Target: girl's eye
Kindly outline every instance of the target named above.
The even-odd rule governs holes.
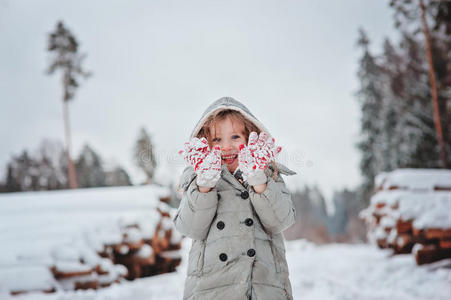
[[[238,135],[234,135],[233,134],[232,139],[238,139],[241,137]]]
[[[211,141],[216,142],[220,142],[220,138],[213,138],[213,140]]]

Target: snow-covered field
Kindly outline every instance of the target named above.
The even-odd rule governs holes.
[[[157,205],[152,199],[158,191],[140,188],[117,188],[110,190],[108,199],[89,197],[81,191],[63,197],[64,191],[60,194],[66,201],[50,201],[47,193],[28,193],[24,200],[23,195],[0,197],[0,299],[67,300],[123,300],[182,299],[184,278],[186,271],[186,258],[182,262],[177,272],[122,283],[98,290],[67,292],[59,291],[53,294],[34,293],[17,296],[9,296],[4,287],[29,275],[25,273],[25,261],[34,262],[36,266],[45,265],[52,257],[46,254],[55,243],[67,243],[79,240],[80,233],[100,224],[119,218],[124,221],[153,215],[148,211]],[[391,256],[389,251],[382,251],[368,245],[337,245],[316,246],[303,240],[287,242],[287,256],[293,290],[294,299],[326,299],[331,300],[362,299],[369,300],[382,299],[399,300],[451,299],[451,268],[443,267],[444,263],[418,267],[411,255]],[[186,238],[183,243],[182,256],[186,257],[191,243]],[[85,213],[88,206],[90,213]]]
[[[287,242],[287,256],[290,269],[290,276],[293,287],[294,299],[319,300],[348,300],[357,299],[374,300],[378,299],[403,300],[430,300],[434,299],[449,300],[451,293],[451,269],[428,266],[417,267],[411,255],[404,255],[391,257],[389,252],[376,249],[368,245],[340,245],[336,244],[316,247],[304,240]],[[186,270],[186,259],[177,272],[126,282],[96,291],[81,291],[48,295],[40,294],[34,294],[11,297],[11,299],[56,300],[148,300],[159,299],[178,300],[182,299],[184,278]],[[187,238],[183,244],[184,250],[186,256],[190,243]]]

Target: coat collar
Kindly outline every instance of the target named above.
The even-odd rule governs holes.
[[[245,187],[244,186],[240,184],[240,183],[234,175],[231,174],[226,165],[222,165],[221,168],[221,177],[227,182],[236,188],[240,190],[241,190]]]

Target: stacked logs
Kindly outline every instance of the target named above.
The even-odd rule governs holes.
[[[451,258],[451,228],[427,228],[422,230],[414,229],[414,234],[420,237],[425,242],[415,245],[413,252],[415,255],[416,261],[418,265],[431,263],[440,260],[444,259]]]
[[[124,277],[129,280],[175,271],[176,267],[182,262],[179,253],[181,246],[181,237],[174,229],[169,212],[157,207],[160,219],[156,225],[153,236],[145,237],[139,224],[129,224],[122,228],[120,242],[104,244],[103,250],[96,253],[90,253],[89,247],[81,247],[75,251],[64,247],[60,247],[54,250],[54,263],[51,267],[51,272],[59,284],[64,290],[95,289],[108,286]]]
[[[409,179],[409,184],[403,184],[403,178],[397,171],[396,184],[390,181],[390,173],[386,174],[384,179],[377,182],[377,192],[371,199],[370,207],[361,212],[360,216],[365,220],[368,230],[368,239],[381,248],[391,248],[395,254],[402,254],[413,253],[418,265],[430,263],[451,257],[451,180],[443,180],[451,178],[451,172],[445,173],[441,170],[435,181],[431,177],[431,170],[427,171],[427,177],[431,184],[418,187],[414,183],[419,182],[425,183],[421,179],[423,174],[417,170],[413,172],[404,171],[410,175],[404,177]]]
[[[109,286],[113,283],[118,283],[127,273],[127,269],[121,265],[113,265],[109,259],[101,259],[98,264],[93,267],[89,264],[83,261],[63,262],[59,262],[50,267],[54,277],[58,282],[60,287],[65,290],[77,290],[96,289]]]
[[[49,257],[51,262],[48,267],[37,270],[46,275],[45,284],[40,288],[33,284],[29,286],[23,284],[21,288],[10,289],[10,295],[24,294],[31,291],[36,292],[53,293],[59,290],[65,291],[95,289],[107,287],[114,283],[118,283],[124,279],[133,280],[138,278],[160,274],[174,271],[181,262],[180,253],[182,236],[176,231],[171,218],[170,207],[162,202],[154,211],[147,211],[132,217],[129,221],[117,220],[103,224],[99,224],[97,228],[91,228],[83,233],[86,235],[85,242],[68,242],[64,244],[58,244],[50,249]]]
[[[144,237],[138,224],[127,225],[123,232],[122,241],[118,243],[105,245],[103,250],[100,255],[108,258],[116,264],[124,265],[127,268],[128,272],[125,278],[131,280],[138,278],[171,272],[175,271],[176,267],[181,263],[181,258],[179,251],[181,248],[181,235],[175,231],[170,215],[167,211],[157,208],[161,217],[155,228],[153,236],[149,237]]]

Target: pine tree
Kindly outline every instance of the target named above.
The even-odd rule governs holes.
[[[375,57],[369,52],[369,40],[363,29],[360,29],[359,34],[358,45],[363,49],[363,54],[360,60],[358,75],[360,86],[357,95],[361,108],[362,115],[361,118],[361,137],[357,146],[361,150],[362,156],[360,164],[360,169],[364,177],[363,192],[365,200],[372,191],[374,177],[382,170],[383,166],[382,162],[384,159],[380,144],[377,139],[381,132],[381,126],[380,113],[382,108],[383,96],[383,74],[381,69],[377,63]]]
[[[435,139],[438,149],[433,151],[435,155],[439,155],[439,166],[446,167],[449,162],[451,146],[451,127],[450,122],[451,116],[451,112],[448,108],[451,102],[451,4],[444,1],[429,1],[391,0],[390,5],[394,8],[395,26],[400,29],[404,36],[408,35],[414,41],[418,44],[418,55],[424,66],[424,71],[427,78],[426,83],[429,90],[428,98],[431,108],[427,110],[431,112],[435,135]],[[422,150],[414,156],[418,161],[429,157],[424,153],[430,149]],[[426,107],[426,103],[422,103],[416,102],[417,108],[421,106]],[[433,142],[434,138],[427,136],[427,143]],[[427,24],[432,24],[432,28]]]
[[[404,33],[401,43],[401,48],[406,59],[406,63],[404,67],[404,74],[405,86],[402,124],[402,149],[405,151],[400,153],[404,159],[399,167],[428,168],[435,168],[439,167],[438,143],[436,133],[434,127],[434,122],[430,97],[430,92],[428,80],[427,67],[422,47],[411,34]]]
[[[13,165],[12,163],[8,163],[7,168],[7,174],[5,186],[5,192],[16,192],[20,191],[20,185],[16,176],[17,176],[14,171]]]
[[[358,43],[363,50],[358,76],[360,83],[358,96],[362,114],[361,125],[361,137],[358,146],[362,153],[360,168],[365,179],[360,189],[361,195],[367,202],[373,187],[373,178],[380,172],[409,167],[416,168],[436,168],[441,165],[438,130],[433,111],[433,103],[431,93],[435,90],[430,88],[431,76],[426,54],[426,45],[422,31],[419,3],[406,0],[393,0],[390,5],[394,6],[396,27],[401,31],[401,40],[399,46],[393,46],[388,39],[384,45],[384,52],[379,56],[373,56],[368,50],[369,40],[361,30]],[[451,138],[451,31],[448,22],[451,5],[447,4],[428,2],[427,9],[428,18],[434,26],[431,32],[431,48],[434,58],[433,62],[437,83],[441,125],[445,139],[445,146],[450,162]]]
[[[12,160],[8,167],[9,175],[9,183],[8,184],[16,187],[18,191],[28,191],[39,190],[39,169],[37,161],[29,155],[28,151],[24,150],[21,154],[17,156],[13,156]]]
[[[75,189],[77,186],[76,175],[71,156],[71,138],[68,105],[69,101],[73,99],[77,88],[79,87],[79,77],[87,78],[90,74],[82,69],[82,62],[87,55],[78,53],[78,43],[75,37],[64,25],[61,21],[58,22],[56,30],[49,35],[48,48],[48,52],[54,53],[48,70],[48,74],[52,74],[57,70],[61,70],[62,74],[63,98],[63,111],[68,167],[70,187]]]
[[[150,136],[145,129],[146,128],[141,128],[139,133],[138,138],[135,144],[133,156],[136,164],[146,175],[146,183],[148,184],[152,182],[156,168],[157,164],[154,154],[153,147]]]
[[[380,66],[383,73],[383,95],[380,114],[381,124],[381,134],[377,137],[381,146],[381,157],[383,157],[382,165],[379,171],[390,171],[399,167],[402,158],[400,154],[400,146],[402,137],[402,133],[398,131],[400,122],[402,101],[401,94],[404,88],[404,83],[402,75],[402,66],[403,60],[388,38],[384,43],[384,52],[381,58]]]
[[[39,165],[40,183],[42,189],[51,190],[67,188],[68,179],[67,175],[61,167],[59,158],[65,153],[63,145],[59,142],[45,139],[41,142],[36,159]]]
[[[77,174],[78,178],[77,179],[80,187],[97,187],[106,186],[106,177],[104,169],[103,170],[102,160],[98,154],[88,145],[85,145],[82,150],[78,159],[75,165],[76,166]]]
[[[111,170],[106,172],[106,177],[105,182],[107,186],[129,186],[131,185],[131,181],[129,176],[127,172],[121,167],[117,166]]]

